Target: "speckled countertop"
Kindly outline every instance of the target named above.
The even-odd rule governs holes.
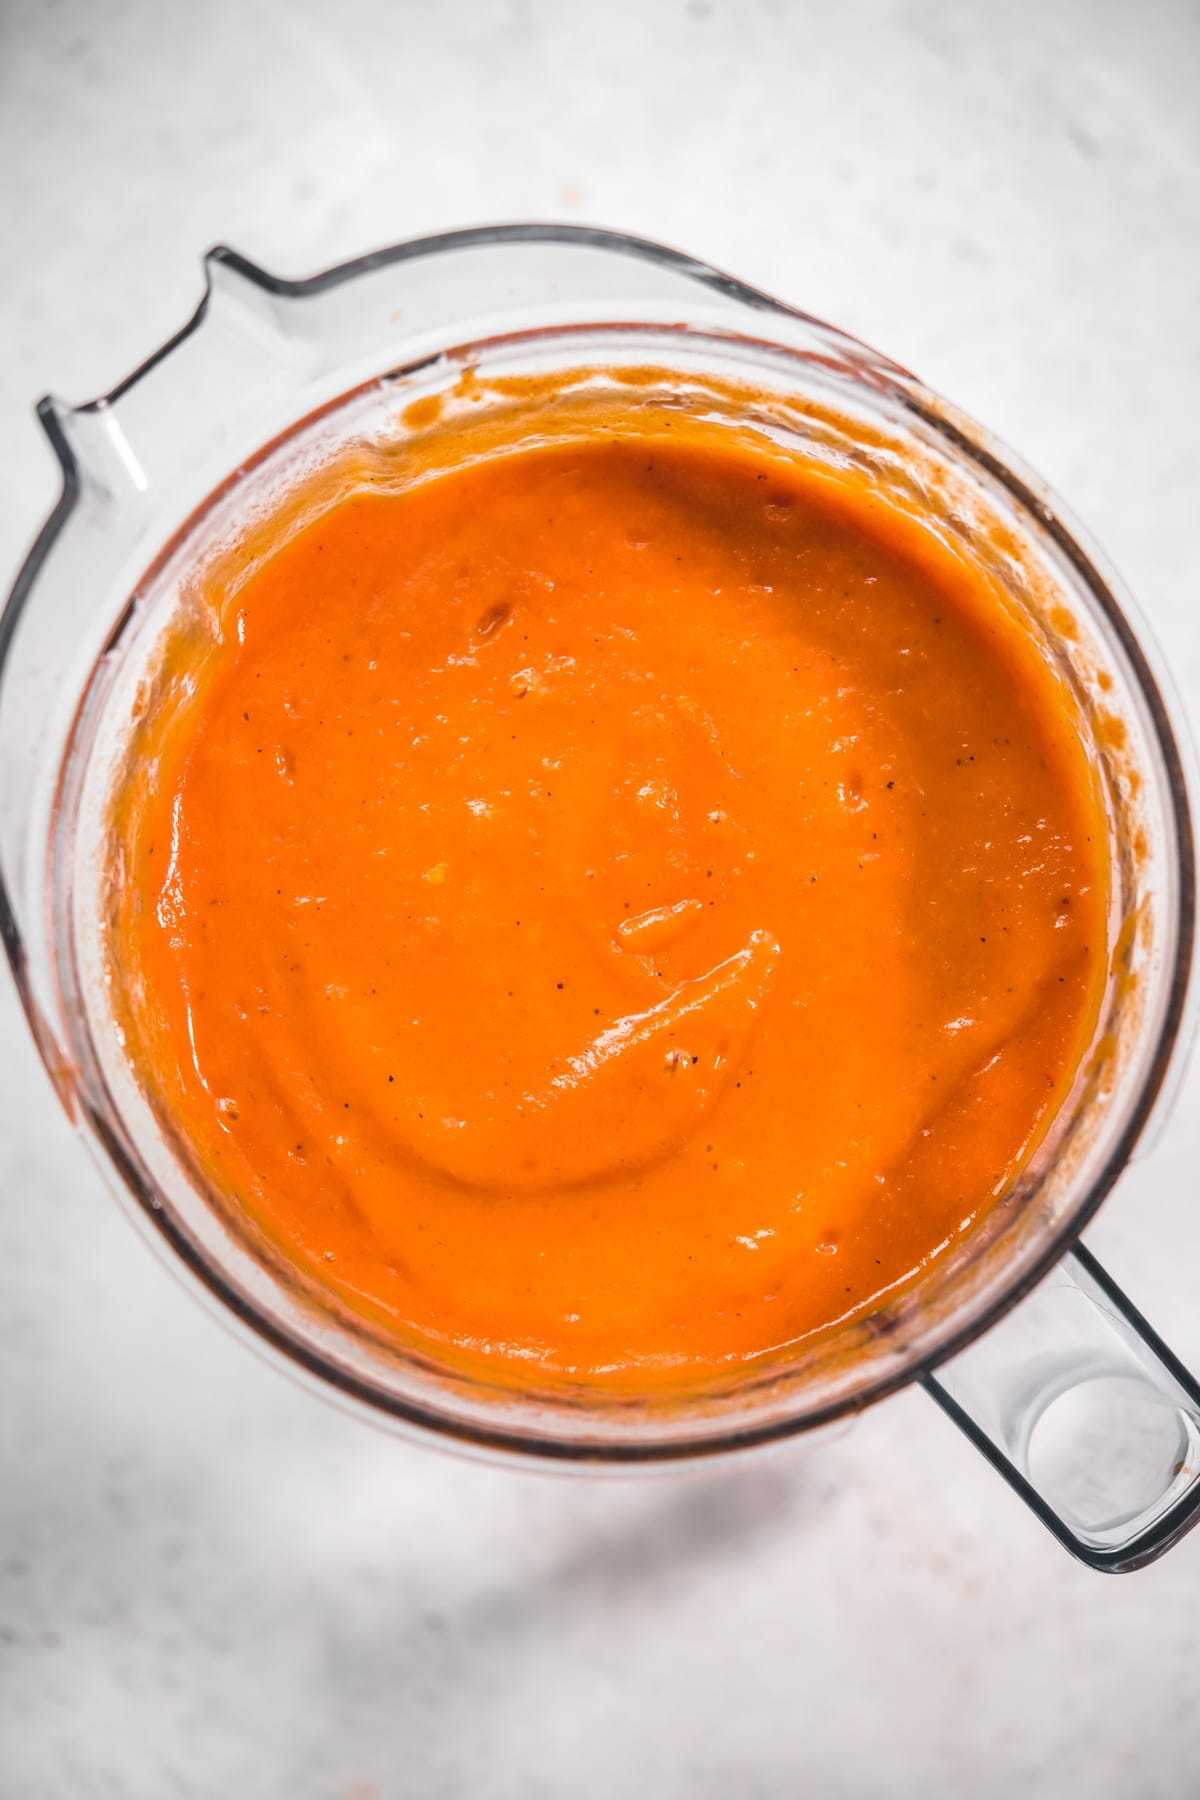
[[[494,1470],[395,1442],[324,1405],[257,1360],[192,1303],[122,1218],[58,1114],[5,981],[0,1000],[0,1786],[4,1800],[393,1800],[602,1800],[940,1800],[1177,1799],[1200,1792],[1200,1533],[1142,1576],[1105,1580],[1074,1566],[920,1394],[889,1401],[838,1439],[716,1474],[593,1482]],[[1168,0],[1017,0],[988,4],[493,0],[9,1],[0,11],[0,566],[14,568],[55,489],[29,405],[47,386],[75,400],[108,386],[188,314],[199,292],[198,252],[220,238],[284,273],[299,273],[404,235],[502,218],[566,216],[669,239],[874,341],[1015,443],[1098,533],[1152,619],[1195,721],[1200,705],[1200,11]],[[1200,1367],[1200,1072],[1194,1072],[1163,1137],[1111,1199],[1088,1239],[1179,1349]]]

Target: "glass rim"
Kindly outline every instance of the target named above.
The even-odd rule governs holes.
[[[68,409],[46,396],[36,409],[60,465],[62,492],[31,547],[0,615],[0,684],[16,628],[45,562],[81,500],[80,470],[61,418],[99,412],[115,403],[201,327],[213,296],[211,268],[223,265],[266,293],[303,301],[381,268],[440,253],[489,245],[562,244],[605,250],[657,265],[757,311],[787,316],[862,352],[874,376],[966,462],[991,478],[1022,511],[1033,516],[1085,587],[1120,645],[1149,718],[1168,805],[1171,858],[1178,882],[1174,939],[1162,978],[1165,998],[1150,1059],[1129,1112],[1099,1171],[1014,1277],[932,1346],[877,1374],[863,1389],[813,1409],[755,1424],[715,1423],[709,1435],[633,1442],[539,1436],[514,1425],[493,1427],[387,1391],[332,1360],[272,1318],[230,1282],[164,1207],[146,1176],[71,1072],[50,1069],[56,1087],[67,1086],[92,1138],[137,1206],[137,1213],[190,1271],[210,1302],[300,1374],[399,1427],[454,1440],[460,1448],[574,1464],[641,1464],[712,1459],[827,1426],[926,1376],[983,1334],[1040,1282],[1090,1221],[1129,1161],[1163,1090],[1182,1039],[1193,967],[1196,902],[1195,846],[1184,750],[1163,685],[1096,552],[1060,502],[983,428],[948,409],[908,371],[836,327],[670,247],[619,232],[572,225],[530,223],[469,228],[397,243],[299,279],[275,277],[224,245],[208,252],[206,291],[186,324],[103,396]],[[47,1063],[43,1020],[25,973],[26,949],[5,870],[0,865],[0,934],[39,1053]]]

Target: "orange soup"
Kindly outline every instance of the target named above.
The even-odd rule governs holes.
[[[245,573],[218,650],[189,673],[183,639],[174,651],[191,698],[161,725],[152,773],[127,776],[125,868],[110,944],[131,1054],[194,1165],[328,1291],[405,1339],[478,1364],[637,1384],[737,1365],[874,1308],[945,1250],[1010,1186],[1071,1083],[1094,1026],[1106,968],[1107,836],[1095,779],[1060,680],[989,583],[922,526],[886,508],[851,471],[818,473],[742,442],[608,430],[487,455],[411,483],[347,491]]]

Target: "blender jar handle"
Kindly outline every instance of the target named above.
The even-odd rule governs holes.
[[[922,1377],[923,1386],[1068,1550],[1094,1570],[1128,1572],[1157,1559],[1200,1519],[1200,1387],[1088,1251],[1078,1245],[1034,1291],[977,1342]]]

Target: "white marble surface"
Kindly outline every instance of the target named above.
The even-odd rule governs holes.
[[[394,1442],[304,1394],[213,1325],[129,1229],[57,1114],[5,981],[0,986],[0,1788],[3,1799],[524,1800],[654,1795],[655,1800],[924,1800],[944,1796],[1158,1800],[1200,1793],[1200,1533],[1144,1575],[1104,1580],[1074,1566],[919,1394],[887,1403],[838,1441],[716,1475],[598,1483],[492,1470]],[[460,0],[196,0],[7,0],[0,10],[0,566],[14,567],[54,489],[29,407],[46,386],[77,400],[110,384],[192,308],[201,249],[219,237],[283,272],[300,273],[388,240],[468,222],[560,215],[673,240],[874,340],[1015,442],[1096,530],[1146,606],[1195,719],[1200,717],[1200,12],[1179,0],[1006,0],[1005,5],[774,0]],[[1165,1137],[1111,1200],[1089,1239],[1182,1351],[1200,1366],[1200,1077],[1193,1075]]]

